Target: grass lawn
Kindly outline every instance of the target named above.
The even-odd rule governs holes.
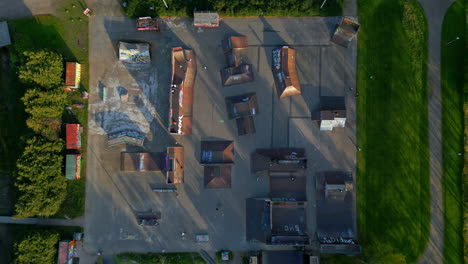
[[[456,155],[464,152],[464,115],[463,111],[464,101],[464,57],[460,55],[463,54],[465,49],[465,9],[462,1],[456,1],[449,9],[445,15],[443,27],[441,49],[441,79],[443,112],[443,185],[445,227],[444,252],[444,263],[463,263],[463,182],[462,177],[463,173],[464,159],[463,155]],[[462,38],[461,39],[450,42],[458,37]]]
[[[81,87],[81,91],[88,91],[89,78],[88,47],[88,18],[82,14],[84,5],[82,1],[78,0],[63,1],[62,5],[57,12],[58,16],[38,16],[31,18],[17,19],[9,21],[13,45],[9,47],[9,54],[13,67],[11,67],[13,75],[16,70],[14,65],[18,65],[21,61],[21,55],[24,51],[44,49],[48,49],[59,53],[63,56],[65,61],[77,61],[82,64]],[[84,104],[84,109],[79,109],[73,108],[72,115],[68,113],[64,114],[63,122],[78,122],[84,126],[84,133],[82,136],[82,166],[81,173],[82,179],[77,181],[68,181],[67,198],[60,211],[56,216],[59,217],[76,217],[84,214],[84,207],[86,168],[87,111],[87,102],[81,99],[80,92],[69,93],[69,104],[79,103]],[[24,125],[25,116],[23,108],[19,107],[13,111],[14,116],[20,116],[21,125]],[[7,127],[8,133],[18,136],[25,134],[24,130],[18,132],[16,127],[12,125]],[[25,87],[14,77],[10,77],[11,81],[11,87]],[[15,97],[17,101],[24,93],[24,89]],[[20,145],[17,150],[20,154],[23,148]],[[13,158],[12,164],[14,164],[18,155]]]
[[[427,52],[427,26],[423,10],[416,0],[361,0],[358,7],[361,29],[358,38],[358,67],[357,130],[358,144],[363,150],[357,154],[357,198],[359,238],[363,246],[364,254],[371,245],[388,244],[396,254],[404,254],[408,263],[414,263],[425,250],[429,235],[430,213],[428,129]]]
[[[125,253],[121,254],[115,255],[115,259],[118,264],[132,264],[136,263],[143,264],[204,264],[205,262],[198,253],[161,253],[163,254],[157,253],[139,254],[133,253]]]
[[[47,226],[31,225],[10,224],[8,225],[13,232],[16,241],[20,241],[30,234],[36,232],[34,231],[43,230],[60,234],[60,240],[73,240],[73,232],[83,232],[83,228],[79,227],[71,226]]]
[[[190,1],[180,0],[164,0],[167,4],[168,8],[166,8],[163,1],[157,0],[127,0],[127,6],[123,9],[126,14],[131,17],[148,16],[176,16],[185,17],[193,15],[193,10],[208,11],[215,11],[219,12],[221,16],[228,17],[265,16],[338,16],[342,14],[343,0],[327,0],[324,4],[323,0],[311,0],[307,1],[299,0],[259,0],[255,1],[211,0],[194,0]],[[320,8],[323,3],[323,8]]]

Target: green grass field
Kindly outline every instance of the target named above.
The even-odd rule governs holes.
[[[464,118],[463,114],[464,96],[464,57],[460,55],[463,54],[465,49],[465,9],[463,5],[463,1],[456,1],[449,9],[445,15],[443,27],[441,49],[441,79],[443,111],[443,187],[445,224],[444,255],[444,263],[450,264],[463,263],[463,183],[462,178],[464,162],[464,156],[456,153],[464,153]],[[461,39],[456,40],[457,36]]]
[[[357,99],[357,130],[358,144],[362,149],[357,158],[357,199],[359,236],[365,252],[371,245],[388,244],[395,252],[405,256],[408,263],[415,262],[425,249],[428,240],[430,219],[429,168],[428,132],[427,75],[427,25],[422,7],[414,0],[360,0],[358,9],[361,27],[358,39],[358,79],[357,84],[359,95]]]
[[[121,254],[115,255],[115,259],[118,264],[132,264],[136,263],[143,264],[204,264],[205,262],[198,253],[161,253],[163,254],[155,253],[142,254],[132,253],[125,253]]]
[[[81,85],[81,91],[89,91],[88,34],[88,18],[82,14],[84,3],[78,0],[63,1],[62,5],[57,12],[58,16],[38,16],[31,18],[17,19],[8,21],[11,30],[11,34],[14,45],[9,47],[9,52],[11,63],[11,73],[8,77],[9,88],[0,88],[13,92],[12,100],[18,105],[10,114],[11,125],[4,127],[0,131],[0,139],[5,135],[14,135],[17,140],[10,140],[10,144],[16,144],[8,147],[14,154],[8,162],[8,168],[13,170],[18,154],[24,149],[17,137],[24,137],[29,133],[24,124],[25,114],[19,99],[24,93],[24,85],[19,82],[14,75],[16,69],[14,65],[21,63],[21,54],[25,51],[44,49],[48,49],[59,53],[64,57],[64,61],[77,61],[82,64]],[[87,102],[81,99],[81,93],[69,93],[69,104],[82,103],[86,106],[82,109],[73,108],[73,115],[65,114],[63,122],[78,122],[85,127],[82,137],[82,161],[81,180],[68,182],[67,199],[56,217],[76,217],[84,214],[86,161],[87,117]],[[15,127],[16,121],[20,124]],[[0,118],[4,117],[0,113]]]

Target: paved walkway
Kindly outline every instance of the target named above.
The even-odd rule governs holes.
[[[86,0],[87,6],[93,10],[94,17],[95,16],[117,17],[125,17],[125,16],[122,11],[120,4],[123,1],[117,0]],[[91,19],[90,21],[90,30],[93,21]]]
[[[73,219],[68,220],[66,219],[61,219],[39,218],[33,218],[15,219],[9,216],[0,216],[0,224],[24,224],[37,225],[60,226],[78,226],[83,227],[84,225],[84,217],[80,217]]]
[[[344,1],[343,14],[344,16],[348,16],[357,17],[357,0],[346,0]]]
[[[5,19],[11,19],[25,17],[30,17],[34,15],[49,14],[55,14],[58,5],[63,0],[0,0],[0,20]]]
[[[430,160],[430,182],[431,204],[431,211],[430,234],[428,246],[418,263],[423,264],[427,264],[431,263],[438,264],[443,263],[444,231],[443,197],[442,188],[442,108],[441,95],[440,72],[440,60],[442,25],[445,12],[454,0],[419,0],[424,9],[428,25],[429,34],[428,39],[428,86],[429,90],[428,105]]]

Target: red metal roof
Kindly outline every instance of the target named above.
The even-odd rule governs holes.
[[[196,73],[197,73],[197,63],[194,51],[192,50],[185,50],[180,47],[172,49],[172,76],[170,100],[169,131],[172,134],[176,134],[187,135],[192,133],[192,121],[193,101],[193,97]]]
[[[66,127],[66,148],[69,149],[79,149],[81,148],[80,135],[80,125],[78,124],[67,124]]]
[[[74,87],[76,84],[76,63],[74,62],[66,62],[66,70],[65,85],[67,86]]]
[[[204,182],[205,188],[231,188],[231,166],[229,165],[223,165],[219,166],[205,166],[204,171]]]

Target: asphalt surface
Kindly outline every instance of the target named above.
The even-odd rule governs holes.
[[[425,11],[429,32],[428,41],[428,87],[429,91],[428,102],[429,137],[430,157],[430,182],[431,204],[431,217],[429,242],[425,252],[420,259],[418,263],[422,264],[431,263],[437,264],[443,263],[444,233],[444,214],[443,210],[442,167],[442,105],[440,75],[440,64],[441,42],[442,27],[444,15],[448,8],[454,1],[450,0],[419,0]]]
[[[447,9],[453,1],[441,0],[419,0],[425,10],[429,28],[429,66],[428,83],[430,92],[429,95],[429,117],[431,160],[431,229],[429,245],[426,251],[418,263],[441,263],[443,254],[443,208],[441,184],[442,172],[441,122],[440,72],[440,46],[441,28],[444,15]],[[0,18],[11,18],[26,17],[39,14],[53,14],[55,10],[55,6],[60,0],[37,1],[33,0],[18,1],[16,0],[2,0],[0,3]],[[112,16],[120,16],[121,14],[118,6],[114,0],[95,1],[89,0],[88,2],[98,14]],[[346,1],[344,15],[356,15],[356,6],[355,1]],[[303,125],[308,126],[309,124],[300,119],[290,118],[289,122],[301,123]],[[1,221],[10,221],[3,218]],[[298,128],[293,131],[297,132]],[[301,142],[297,143],[302,146]]]
[[[264,197],[268,195],[269,181],[266,176],[258,177],[250,173],[250,154],[257,148],[284,147],[305,147],[309,160],[307,185],[309,205],[307,211],[309,236],[314,240],[315,226],[314,192],[316,171],[336,169],[355,172],[355,85],[356,41],[347,50],[329,42],[330,35],[340,18],[272,18],[224,19],[221,28],[196,30],[188,19],[167,19],[162,32],[136,32],[134,21],[118,14],[117,8],[106,8],[106,3],[100,1],[95,7],[90,4],[95,13],[90,22],[90,132],[88,150],[88,172],[86,199],[85,248],[89,253],[101,249],[109,254],[127,251],[144,252],[218,250],[224,248],[241,251],[274,248],[245,242],[245,199],[252,197]],[[170,75],[170,49],[177,46],[190,47],[197,53],[198,67],[194,100],[193,135],[170,137],[165,130],[167,124]],[[164,151],[165,147],[177,143],[185,147],[185,183],[177,186],[179,195],[152,193],[150,186],[164,186],[164,176],[160,173],[124,173],[119,171],[120,151]],[[203,185],[203,169],[198,163],[200,152],[200,140],[215,139],[234,140],[235,162],[233,169],[231,189],[205,189]],[[247,35],[249,43],[248,57],[254,67],[255,81],[248,84],[222,88],[219,72],[226,64],[219,44],[223,38],[236,34]],[[297,67],[303,95],[281,100],[277,99],[271,69],[271,50],[286,44],[298,50]],[[245,93],[256,92],[259,102],[260,112],[255,118],[257,133],[251,136],[237,136],[235,123],[228,120],[223,97]],[[346,97],[349,121],[347,128],[331,132],[320,132],[317,125],[310,121],[310,110],[317,110],[320,95],[338,95]],[[151,42],[152,63],[145,67],[126,66],[117,61],[116,44],[121,39]],[[129,147],[106,148],[106,131],[117,128],[112,123],[123,124],[132,123],[145,132],[149,128],[148,137],[143,148]],[[101,85],[114,92],[121,86],[140,99],[123,103],[114,98],[104,103],[98,98]],[[136,222],[134,212],[151,210],[162,212],[162,218],[158,227],[140,227]],[[195,244],[195,234],[209,234],[210,242],[206,244]],[[120,111],[127,111],[122,114],[113,114]]]
[[[266,196],[269,188],[268,178],[250,175],[249,155],[257,147],[306,147],[309,163],[307,186],[309,202],[308,215],[309,220],[308,233],[314,238],[315,226],[314,197],[316,171],[337,169],[355,172],[355,87],[356,41],[347,49],[333,45],[328,39],[339,18],[316,18],[226,19],[220,29],[195,30],[189,21],[166,20],[166,29],[160,33],[136,33],[133,21],[123,17],[117,0],[88,1],[96,15],[90,19],[90,55],[91,73],[90,120],[94,128],[90,131],[88,171],[87,191],[85,233],[86,238],[84,250],[91,255],[99,249],[105,252],[107,260],[111,261],[109,254],[127,251],[149,252],[206,250],[211,252],[223,248],[244,250],[265,248],[265,246],[245,243],[245,198]],[[159,174],[136,175],[120,173],[118,159],[121,148],[106,148],[101,122],[106,115],[97,115],[92,111],[93,103],[99,112],[117,112],[122,110],[114,105],[101,105],[98,96],[100,83],[112,89],[119,87],[142,88],[136,95],[141,101],[135,103],[145,120],[137,113],[126,121],[150,128],[149,139],[142,150],[130,147],[124,150],[161,151],[177,142],[186,148],[186,183],[180,187],[178,196],[158,196],[150,191],[149,184],[161,184],[163,176]],[[174,138],[168,136],[164,131],[170,73],[170,48],[179,45],[193,48],[198,56],[199,66],[195,94],[194,135]],[[205,190],[202,185],[201,168],[198,164],[199,140],[208,138],[234,139],[236,154],[232,190]],[[247,35],[249,41],[249,56],[256,71],[256,81],[246,85],[224,88],[220,87],[219,70],[225,66],[219,47],[220,39],[237,34]],[[271,48],[287,44],[298,50],[298,69],[303,95],[279,101],[275,94],[271,72]],[[227,121],[223,97],[252,91],[259,95],[260,113],[255,119],[257,131],[255,136],[237,137],[234,123]],[[346,128],[332,132],[319,132],[317,126],[310,121],[310,110],[317,110],[320,95],[337,95],[346,97],[349,123]],[[153,45],[151,66],[145,69],[125,67],[116,61],[116,42],[120,39],[135,39],[148,41]],[[58,0],[40,1],[28,0],[23,2],[4,0],[0,5],[0,17],[14,18],[53,13]],[[153,230],[135,225],[134,211],[156,209],[163,213],[161,226]],[[205,245],[194,244],[193,236],[200,232],[209,234],[211,241]],[[356,15],[355,1],[351,1],[354,5],[346,15]],[[189,235],[184,238],[179,236],[182,230]],[[118,115],[111,118],[126,118]]]
[[[350,16],[355,17],[358,15],[357,10],[357,0],[345,0],[343,6],[343,15],[346,16]]]
[[[16,18],[29,17],[34,15],[51,14],[55,14],[58,6],[62,0],[0,0],[0,19],[12,19]]]

